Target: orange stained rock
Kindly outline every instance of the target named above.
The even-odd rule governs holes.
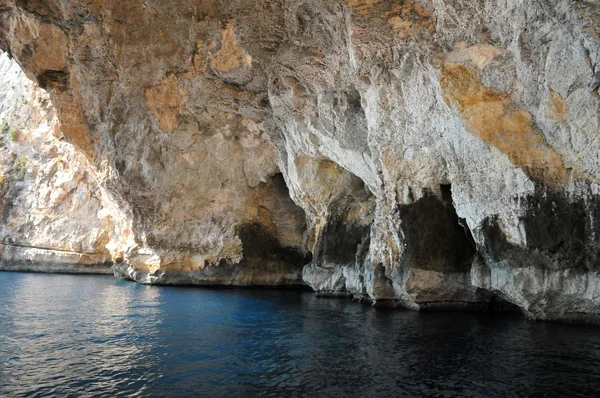
[[[66,71],[67,67],[67,36],[58,26],[48,23],[40,23],[35,20],[27,19],[15,21],[13,24],[15,37],[13,45],[13,51],[20,63],[24,66],[26,70],[30,71],[36,76],[41,74],[48,70],[57,71]]]
[[[86,116],[81,104],[81,99],[79,93],[80,88],[76,79],[71,76],[70,83],[70,90],[51,89],[51,93],[59,115],[60,125],[63,135],[85,155],[90,161],[94,159],[95,155],[95,149],[91,131],[87,123]]]
[[[508,94],[490,89],[484,86],[476,69],[472,67],[452,63],[447,61],[442,64],[440,82],[446,102],[454,109],[461,114],[467,125],[468,131],[496,148],[507,156],[511,163],[518,167],[523,168],[530,178],[544,182],[551,186],[557,186],[563,184],[567,178],[567,173],[561,156],[546,142],[544,137],[534,124],[530,113],[513,102]]]
[[[550,90],[546,117],[550,122],[554,123],[558,123],[567,120],[569,113],[569,108],[560,95],[554,90]]]
[[[228,72],[237,68],[249,68],[252,62],[252,58],[243,48],[239,46],[235,33],[235,23],[230,21],[221,32],[221,42],[219,52],[209,54],[209,58],[214,69],[220,72]],[[216,47],[213,42],[211,47]]]
[[[406,20],[399,16],[396,16],[389,19],[388,22],[394,32],[401,38],[407,38],[413,35],[412,28],[412,21]]]
[[[380,3],[385,0],[346,0],[346,4],[351,8],[355,10],[358,14],[363,15],[368,15],[372,10],[374,6]]]
[[[183,111],[189,95],[187,91],[179,87],[179,80],[173,73],[167,77],[158,85],[146,89],[145,93],[147,106],[155,120],[163,131],[169,133],[173,133],[179,125],[179,119]]]
[[[192,58],[192,62],[194,73],[194,75],[198,76],[204,74],[204,42],[201,40],[197,40],[196,51]]]
[[[359,15],[366,18],[380,18],[385,19],[392,30],[402,39],[412,37],[417,30],[423,30],[432,33],[435,29],[431,12],[422,6],[410,0],[399,2],[395,0],[347,0],[343,2]]]

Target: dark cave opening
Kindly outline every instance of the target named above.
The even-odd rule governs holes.
[[[400,211],[400,217],[402,221],[402,228],[407,241],[407,260],[410,266],[415,268],[443,272],[469,272],[476,250],[471,233],[464,220],[458,216],[452,202],[452,188],[450,184],[445,184],[440,186],[442,201],[428,190],[422,198],[409,205],[401,206]]]

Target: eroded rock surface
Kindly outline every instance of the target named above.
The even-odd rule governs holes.
[[[61,140],[60,124],[48,95],[25,77],[18,66],[4,55],[0,54],[0,150],[0,214],[1,218],[0,237],[0,270],[59,272],[111,273],[111,256],[106,246],[113,230],[110,219],[102,218],[104,208],[101,191],[96,180],[88,169],[86,159],[69,144]]]
[[[600,320],[598,204],[600,170],[599,109],[600,93],[600,11],[595,1],[510,1],[429,0],[178,1],[8,0],[0,8],[0,46],[17,60],[28,76],[50,92],[65,137],[89,159],[112,203],[107,210],[120,233],[111,234],[107,246],[121,276],[149,283],[294,285],[305,282],[320,294],[353,296],[380,304],[416,308],[486,308],[492,296],[515,304],[534,319]]]

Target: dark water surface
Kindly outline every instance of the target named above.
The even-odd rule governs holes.
[[[513,317],[457,313],[420,313],[377,309],[340,299],[319,299],[309,292],[254,290],[215,290],[145,286],[116,280],[111,277],[0,273],[0,396],[205,396],[346,396],[350,397],[419,396],[600,396],[600,328],[531,322]]]

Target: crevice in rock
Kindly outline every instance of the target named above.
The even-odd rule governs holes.
[[[404,260],[407,267],[440,272],[469,272],[475,253],[475,249],[470,233],[458,216],[452,202],[451,185],[441,185],[442,197],[441,201],[430,192],[426,192],[422,198],[412,204],[400,206],[400,217],[407,246],[407,253]]]
[[[244,257],[243,262],[267,260],[276,262],[280,262],[296,266],[301,268],[312,260],[312,255],[302,251],[298,248],[282,246],[275,234],[266,229],[263,225],[258,222],[248,222],[238,227],[238,234],[242,243]]]
[[[56,89],[63,91],[67,90],[68,86],[69,74],[63,71],[57,70],[45,70],[44,72],[37,76],[37,80],[40,87],[45,90]]]

